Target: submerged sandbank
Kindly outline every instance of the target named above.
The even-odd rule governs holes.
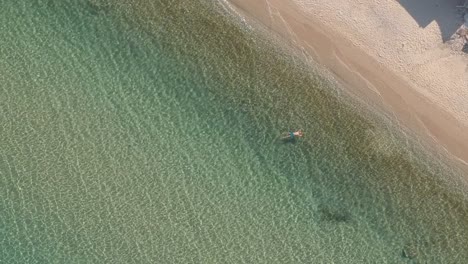
[[[307,1],[255,0],[229,0],[236,9],[248,15],[279,34],[292,44],[303,50],[319,63],[323,65],[336,75],[344,84],[349,92],[366,102],[384,109],[386,113],[395,116],[397,121],[405,127],[410,129],[436,149],[444,151],[466,168],[468,161],[468,103],[468,76],[467,72],[468,58],[461,53],[451,50],[449,46],[443,46],[440,31],[434,30],[432,25],[421,28],[398,2],[390,1],[364,1],[370,3],[351,3],[347,0],[320,3]],[[448,11],[447,3],[428,8],[427,12]],[[355,15],[346,12],[342,10],[354,10]],[[381,21],[398,21],[398,23],[385,23]],[[399,42],[406,36],[403,44]]]

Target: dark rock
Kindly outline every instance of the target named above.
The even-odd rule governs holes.
[[[406,244],[403,249],[402,252],[402,256],[405,258],[412,259],[416,258],[418,254],[416,246],[413,244]]]
[[[324,205],[320,205],[318,209],[321,215],[321,218],[326,221],[333,222],[348,222],[352,219],[350,213],[342,209],[337,208],[333,208],[329,206]]]
[[[461,27],[456,33],[461,37],[467,36],[468,34],[468,28],[464,27]]]

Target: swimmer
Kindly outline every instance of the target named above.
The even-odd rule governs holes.
[[[303,133],[301,128],[300,130],[293,132],[291,132],[291,131],[284,134],[282,138],[284,140],[293,140],[297,137],[303,137]]]

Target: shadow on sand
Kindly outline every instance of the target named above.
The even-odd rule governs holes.
[[[461,25],[462,21],[460,18],[460,13],[456,6],[463,5],[465,0],[397,0],[407,11],[414,19],[420,27],[424,28],[434,21],[437,23],[441,31],[443,42],[448,41]]]

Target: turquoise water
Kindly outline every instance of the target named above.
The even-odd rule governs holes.
[[[270,38],[244,26],[214,1],[87,0],[16,0],[2,5],[0,15],[0,263],[465,263],[468,258],[468,207],[464,191],[456,180],[462,173],[420,152],[418,144],[400,138],[400,133],[387,124],[377,123],[346,103],[347,99],[309,68],[300,55],[288,53]],[[277,137],[287,129],[305,130],[305,138],[292,143],[282,143]],[[415,258],[403,257],[403,249]]]

